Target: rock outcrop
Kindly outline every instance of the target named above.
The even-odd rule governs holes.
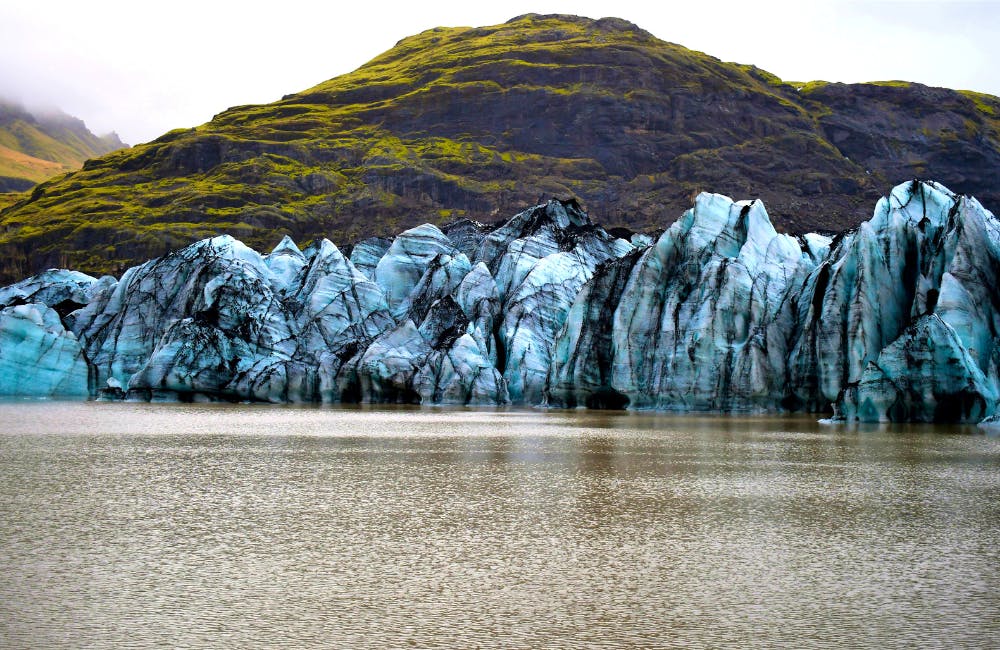
[[[0,290],[0,394],[138,399],[327,402],[345,401],[729,411],[831,411],[844,420],[978,421],[996,412],[1000,374],[1000,222],[973,198],[955,195],[941,185],[914,181],[896,187],[857,230],[834,237],[778,234],[762,203],[702,193],[688,211],[657,238],[618,239],[591,221],[575,202],[554,200],[521,213],[496,228],[465,220],[440,228],[424,224],[390,239],[367,239],[354,246],[349,257],[326,239],[301,250],[287,237],[265,256],[228,236],[214,237],[130,269],[118,280],[55,269]]]

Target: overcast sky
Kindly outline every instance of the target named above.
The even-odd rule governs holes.
[[[98,134],[114,130],[130,145],[150,140],[171,129],[201,124],[229,106],[272,101],[358,67],[408,35],[441,25],[493,25],[523,13],[571,13],[596,18],[611,15],[630,20],[658,37],[730,61],[757,65],[787,80],[858,81],[900,79],[1000,95],[1000,2],[803,2],[785,6],[759,2],[588,1],[519,0],[479,3],[471,1],[353,2],[171,0],[167,3],[144,0],[1,0],[0,5],[0,94],[30,104],[54,105],[82,119]]]

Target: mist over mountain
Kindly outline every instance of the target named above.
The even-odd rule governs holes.
[[[791,232],[840,231],[860,224],[885,188],[911,178],[933,178],[961,194],[975,194],[989,210],[1000,204],[995,178],[1000,166],[1000,100],[990,95],[898,82],[855,84],[789,83],[753,66],[731,64],[659,39],[625,20],[528,15],[488,28],[437,28],[409,37],[357,70],[269,104],[229,108],[201,127],[170,132],[155,141],[92,159],[80,171],[39,185],[23,200],[0,211],[0,276],[10,281],[50,266],[67,266],[92,273],[113,272],[208,236],[227,233],[265,250],[286,234],[304,243],[324,236],[343,243],[393,233],[424,222],[440,224],[462,217],[491,222],[547,198],[578,199],[601,225],[639,230],[665,229],[702,190],[765,201],[776,227]]]
[[[19,192],[29,189],[38,183],[63,173],[79,169],[86,160],[127,146],[113,133],[100,136],[93,134],[82,121],[55,108],[26,107],[20,102],[0,96],[0,192]]]

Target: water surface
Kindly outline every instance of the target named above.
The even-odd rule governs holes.
[[[828,426],[804,418],[702,417],[621,413],[74,403],[6,403],[0,414],[0,647],[480,647],[997,647],[1000,631],[1000,439],[969,428]]]

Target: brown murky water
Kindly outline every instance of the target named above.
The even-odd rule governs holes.
[[[84,403],[0,403],[0,647],[421,647],[463,648],[720,647],[996,647],[1000,642],[1000,438],[971,429],[830,426],[799,418],[694,417],[572,412],[149,405]]]

